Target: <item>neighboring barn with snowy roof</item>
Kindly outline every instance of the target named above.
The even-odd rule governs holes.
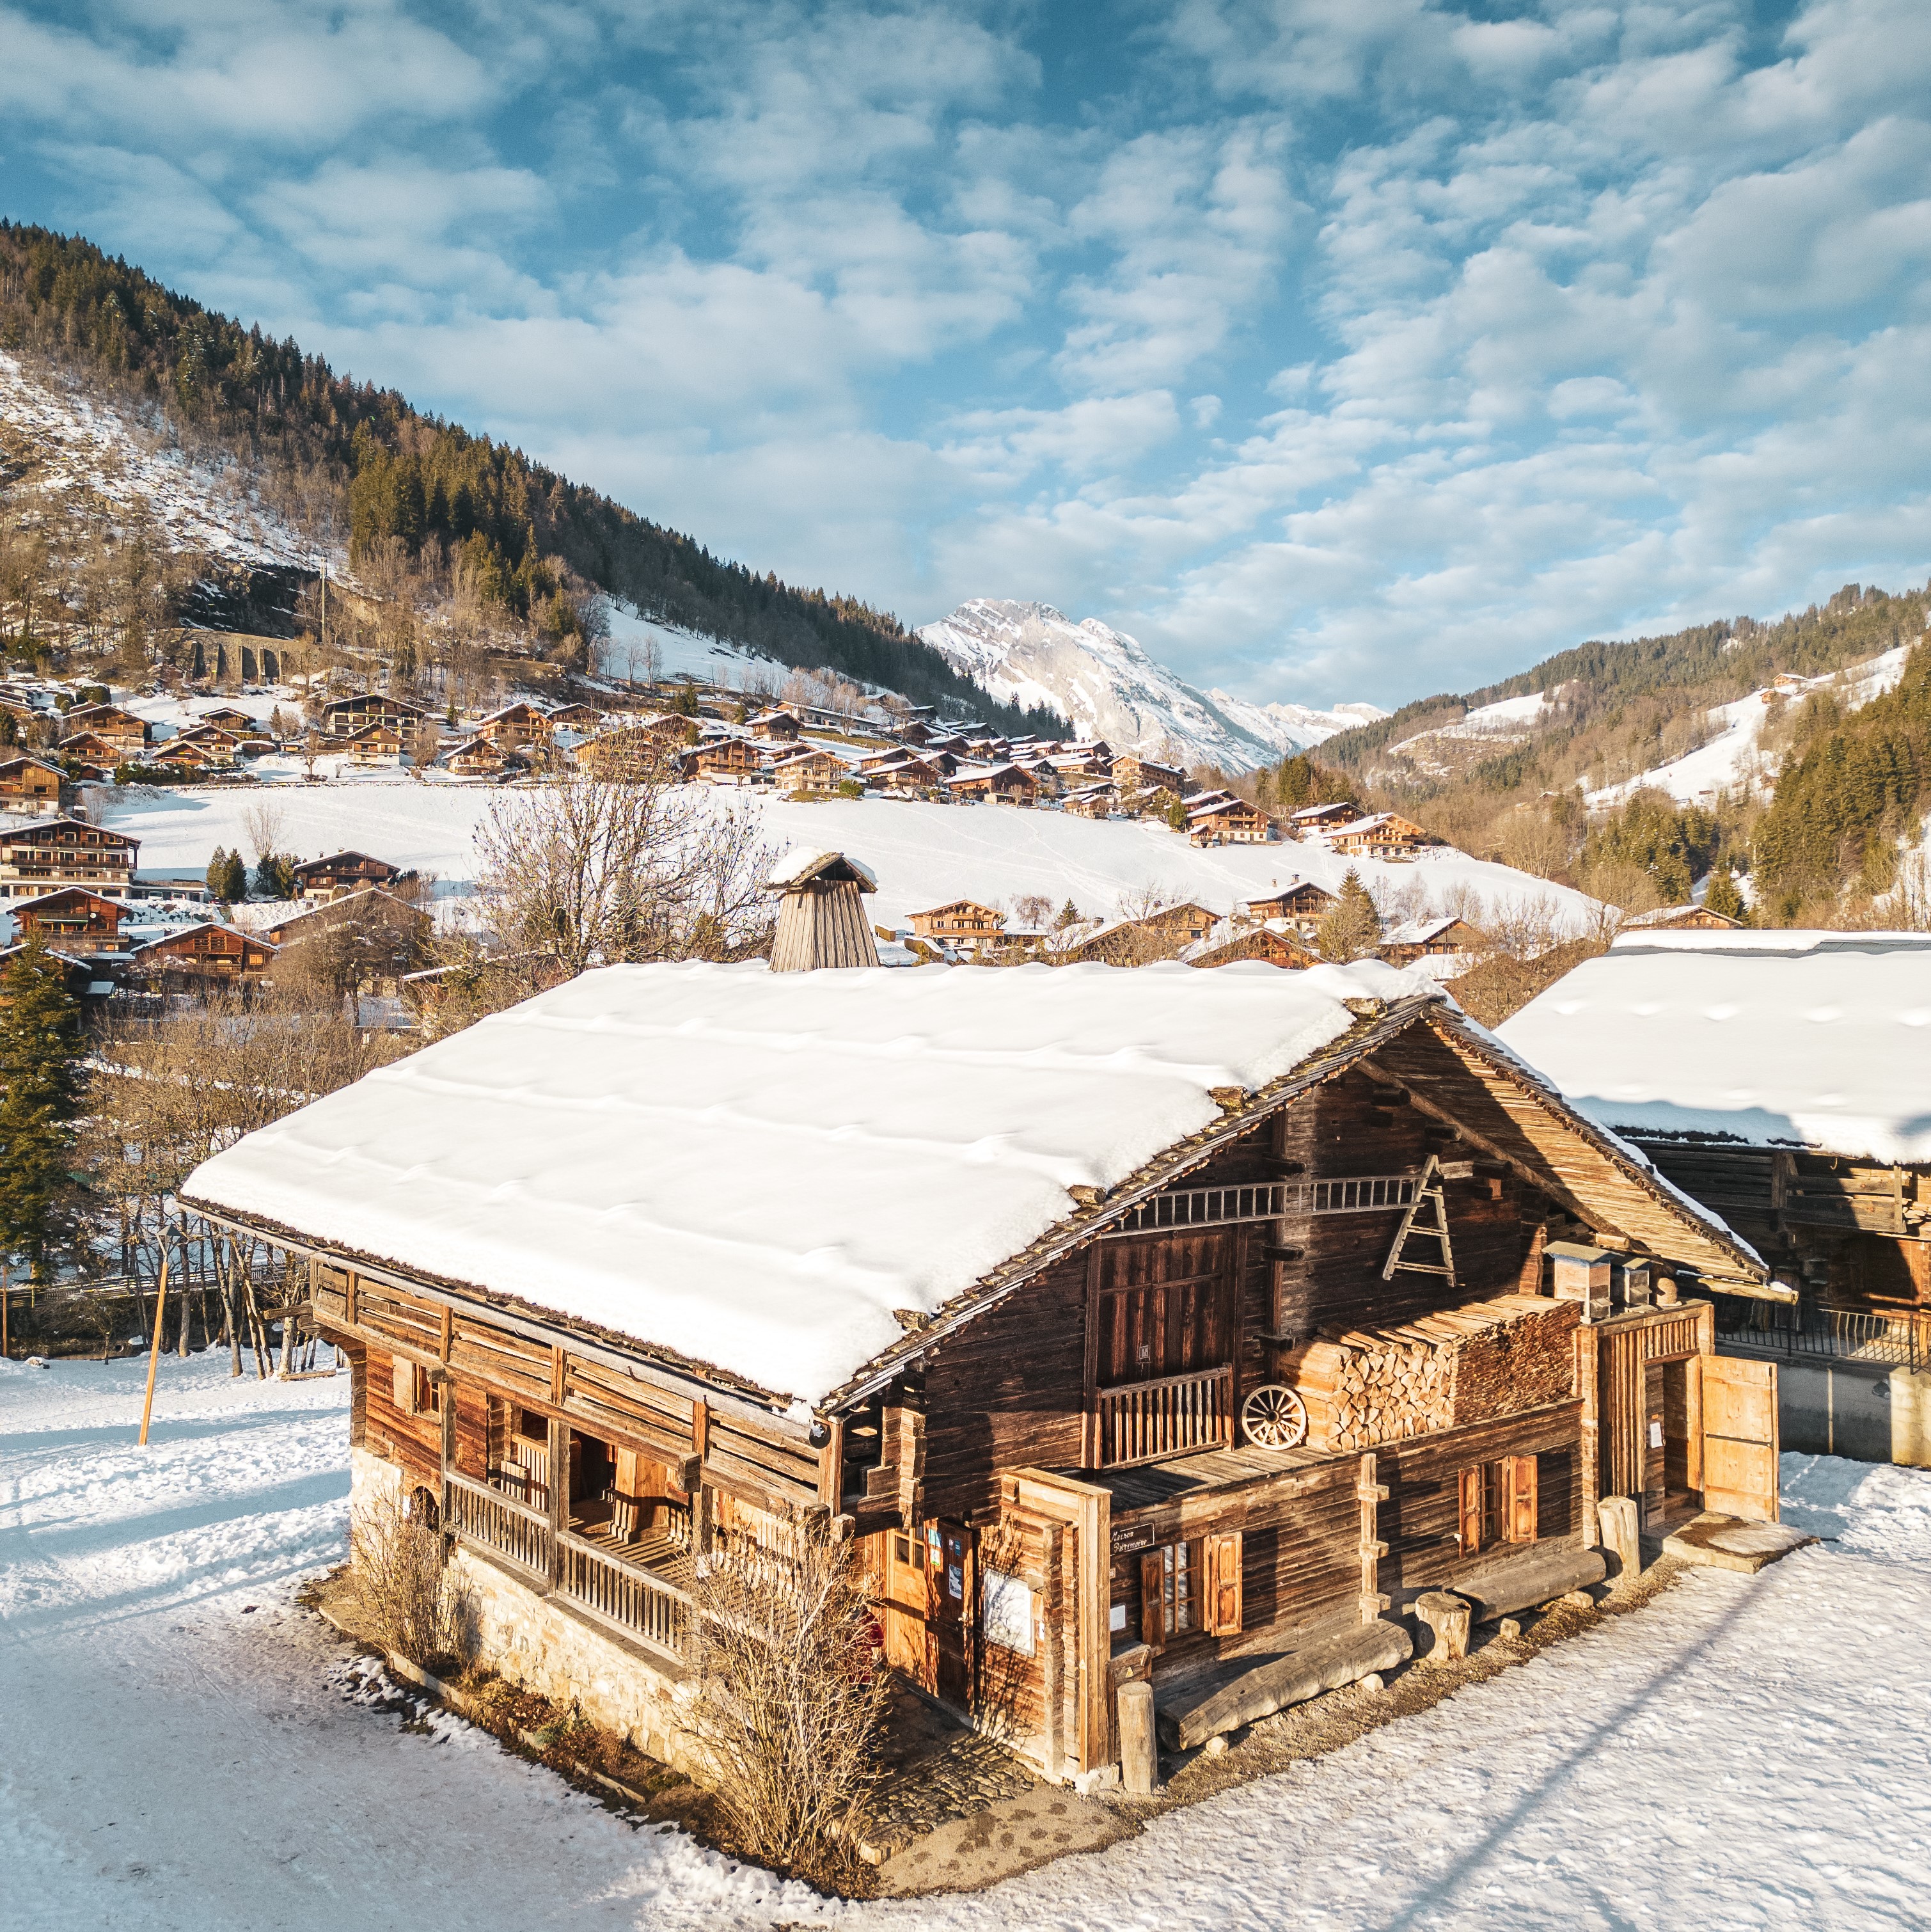
[[[1501,1038],[1548,1073],[1581,1112],[1640,1145],[1672,1180],[1728,1219],[1803,1292],[1808,1322],[1828,1340],[1839,1314],[1877,1315],[1917,1324],[1916,1348],[1931,1344],[1931,934],[1861,932],[1647,930],[1620,936],[1609,952],[1568,974],[1502,1027]]]

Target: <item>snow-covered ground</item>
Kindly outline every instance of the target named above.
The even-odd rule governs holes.
[[[997,903],[1025,894],[1042,894],[1058,906],[1069,897],[1088,914],[1112,914],[1122,898],[1156,886],[1174,897],[1194,897],[1218,914],[1299,877],[1333,889],[1352,865],[1369,886],[1398,894],[1419,884],[1437,912],[1459,887],[1474,889],[1491,905],[1549,901],[1578,932],[1587,925],[1593,904],[1582,895],[1504,866],[1444,850],[1408,864],[1342,858],[1311,843],[1197,848],[1166,827],[1142,821],[1091,820],[1054,811],[872,799],[802,804],[757,794],[705,790],[699,794],[717,809],[734,805],[758,814],[773,846],[845,850],[874,870],[880,889],[868,908],[877,923],[901,923],[910,914],[961,896]],[[204,869],[215,844],[253,853],[244,820],[250,808],[269,798],[283,814],[283,845],[307,858],[351,848],[408,868],[433,870],[446,886],[460,890],[475,878],[472,833],[501,791],[493,788],[429,784],[392,772],[313,784],[229,790],[187,788],[129,798],[108,822],[140,838],[142,870]]]
[[[400,1932],[432,1922],[465,1928],[762,1927],[834,1919],[893,1929],[1063,1928],[1068,1932],[1465,1928],[1469,1932],[1636,1926],[1829,1932],[1925,1923],[1924,1846],[1931,1840],[1931,1690],[1920,1656],[1931,1598],[1931,1473],[1792,1456],[1784,1458],[1785,1518],[1828,1539],[1753,1578],[1700,1571],[1655,1603],[1330,1756],[1159,1820],[1140,1839],[967,1896],[851,1908],[822,1903],[664,1828],[638,1831],[453,1720],[411,1731],[357,1698],[339,1646],[291,1602],[298,1580],[339,1559],[346,1510],[346,1379],[283,1384],[229,1380],[223,1356],[164,1360],[151,1446],[136,1447],[143,1364],[0,1364],[0,1924],[25,1929],[193,1928],[196,1932]]]
[[[1741,700],[1717,708],[1708,715],[1714,734],[1707,742],[1681,758],[1588,794],[1587,802],[1593,807],[1614,805],[1639,788],[1660,789],[1684,803],[1708,800],[1727,790],[1765,790],[1774,778],[1777,760],[1759,749],[1764,728],[1773,714],[1772,699],[1780,697],[1788,704],[1799,704],[1813,691],[1828,691],[1848,712],[1857,710],[1897,685],[1912,645],[1905,645],[1834,674],[1810,680],[1790,676]]]
[[[81,384],[25,364],[16,356],[0,352],[0,420],[31,447],[35,460],[25,478],[28,487],[57,496],[78,490],[98,496],[151,516],[170,544],[242,562],[314,564],[313,549],[253,496],[240,472],[190,461],[162,431],[88,395]]]
[[[748,680],[758,686],[779,686],[790,674],[786,665],[740,646],[643,617],[626,604],[613,598],[607,605],[608,638],[599,647],[595,670],[605,676],[626,682],[642,682],[657,678],[688,676],[732,688],[744,688]]]

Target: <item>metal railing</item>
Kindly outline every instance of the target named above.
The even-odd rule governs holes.
[[[1931,1365],[1931,1326],[1909,1315],[1892,1316],[1864,1311],[1784,1306],[1755,1303],[1718,1328],[1718,1339],[1741,1346],[1778,1352],[1788,1358],[1816,1357],[1918,1367]]]
[[[1229,1365],[1100,1390],[1097,1396],[1100,1467],[1115,1468],[1230,1444],[1232,1440],[1233,1370]]]
[[[1411,1173],[1282,1181],[1220,1187],[1174,1190],[1152,1195],[1130,1208],[1108,1234],[1126,1235],[1174,1228],[1202,1227],[1282,1219],[1300,1215],[1378,1211],[1406,1208],[1414,1202],[1420,1176]]]

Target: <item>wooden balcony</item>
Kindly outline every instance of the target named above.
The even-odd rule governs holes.
[[[442,1524],[460,1539],[510,1562],[535,1583],[634,1640],[679,1658],[689,1654],[693,1606],[687,1590],[691,1557],[679,1540],[666,1534],[628,1544],[609,1532],[584,1534],[587,1524],[556,1530],[546,1509],[532,1507],[502,1487],[445,1471]]]
[[[1096,1396],[1098,1467],[1106,1468],[1123,1467],[1230,1445],[1233,1440],[1234,1370],[1227,1365],[1100,1390]]]

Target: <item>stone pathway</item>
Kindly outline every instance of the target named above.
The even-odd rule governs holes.
[[[974,1732],[903,1684],[895,1685],[886,1720],[885,1753],[889,1780],[876,1825],[865,1851],[871,1862],[883,1862],[940,1828],[970,1819],[994,1805],[1039,1790],[1058,1795],[1017,1756],[988,1736]]]

